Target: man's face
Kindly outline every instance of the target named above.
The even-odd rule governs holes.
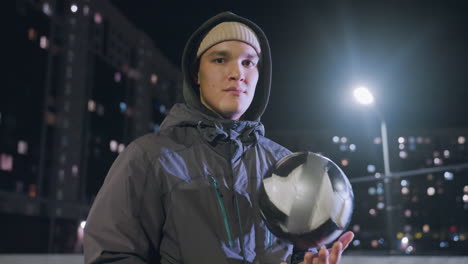
[[[247,110],[253,99],[259,75],[257,66],[259,58],[255,50],[248,44],[238,41],[225,41],[213,46],[209,49],[201,56],[197,82],[200,86],[200,92],[201,102],[209,109],[221,115],[225,118],[233,120],[238,120]]]

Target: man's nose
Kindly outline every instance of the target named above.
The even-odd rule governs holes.
[[[242,65],[235,63],[230,68],[229,79],[232,80],[240,81],[244,81],[245,77],[244,72],[242,66]]]

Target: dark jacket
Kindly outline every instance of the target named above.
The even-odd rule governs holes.
[[[291,246],[275,238],[266,228],[258,212],[257,192],[262,178],[269,174],[273,165],[284,156],[290,154],[288,150],[264,137],[264,129],[259,120],[268,102],[271,74],[270,52],[266,38],[259,28],[251,22],[231,13],[223,13],[206,22],[190,39],[184,52],[183,62],[184,84],[184,97],[187,103],[175,105],[161,125],[160,131],[141,137],[129,145],[118,157],[111,168],[89,214],[85,230],[85,263],[243,263],[279,263],[291,254]],[[240,121],[223,119],[205,108],[200,102],[198,90],[193,81],[195,53],[202,38],[211,28],[223,21],[240,21],[253,29],[260,40],[262,52],[260,77],[252,105]]]

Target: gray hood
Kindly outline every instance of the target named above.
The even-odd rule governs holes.
[[[249,20],[229,12],[223,12],[213,17],[200,26],[192,35],[189,39],[185,47],[182,59],[183,87],[183,95],[185,100],[188,105],[197,109],[208,115],[216,116],[216,114],[207,109],[200,101],[199,90],[194,79],[195,75],[195,70],[197,65],[196,53],[200,43],[208,32],[215,26],[222,22],[233,21],[243,23],[253,30],[259,40],[262,52],[261,60],[259,64],[259,77],[253,101],[246,113],[242,116],[242,120],[255,121],[259,121],[267,106],[270,92],[271,80],[271,60],[270,49],[267,38],[262,30],[255,24]]]

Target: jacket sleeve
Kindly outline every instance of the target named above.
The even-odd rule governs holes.
[[[162,204],[159,180],[147,155],[139,145],[132,143],[121,153],[113,164],[92,206],[86,223],[84,241],[84,256],[86,264],[99,263],[124,263],[133,264],[148,263],[159,260],[159,246],[162,226],[164,222],[164,212]]]

